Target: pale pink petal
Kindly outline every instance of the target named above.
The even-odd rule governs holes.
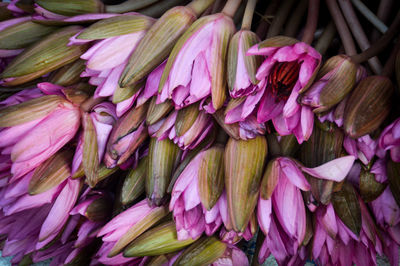
[[[300,166],[303,171],[315,177],[327,180],[331,180],[333,181],[340,182],[346,177],[350,170],[356,158],[351,155],[347,156],[344,156],[333,160],[314,168],[309,168],[302,166]]]
[[[277,159],[279,163],[282,174],[286,176],[291,183],[295,186],[304,191],[308,191],[311,187],[307,180],[296,164],[290,159],[285,157],[281,157]]]

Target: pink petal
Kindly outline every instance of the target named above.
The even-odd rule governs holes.
[[[279,163],[281,171],[292,184],[300,189],[304,191],[308,191],[311,187],[307,180],[296,164],[291,160],[285,157],[281,157],[277,159]]]
[[[271,199],[267,200],[265,200],[260,197],[259,198],[257,209],[257,213],[258,223],[261,229],[265,235],[268,235],[268,233],[270,229],[271,219],[272,207],[272,203]]]
[[[350,170],[356,158],[351,155],[335,159],[319,166],[314,168],[309,168],[301,166],[301,169],[305,172],[313,176],[318,178],[340,182],[346,177]]]

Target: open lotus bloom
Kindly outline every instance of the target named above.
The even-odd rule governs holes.
[[[384,250],[384,244],[379,237],[380,232],[377,231],[373,220],[363,202],[359,200],[361,211],[361,217],[362,221],[361,230],[358,236],[351,231],[341,220],[336,214],[332,204],[319,207],[316,212],[316,225],[313,243],[313,248],[312,253],[315,260],[323,265],[332,264],[350,265],[354,264],[359,265],[377,265],[376,258],[377,254],[382,255]],[[393,258],[391,254],[385,253]],[[398,264],[398,257],[397,261],[394,265]]]
[[[203,161],[210,160],[208,151],[215,148],[200,152],[186,167],[178,178],[174,185],[171,195],[171,199],[169,208],[173,213],[176,226],[178,240],[195,239],[199,238],[204,232],[208,235],[213,235],[222,223],[221,210],[226,212],[226,198],[220,195],[222,182],[216,183],[219,185],[212,185],[209,192],[204,187],[209,185],[201,181],[206,176],[200,172],[205,170]],[[202,203],[206,201],[205,197],[211,197],[213,204],[207,206]],[[225,207],[225,210],[220,209]]]
[[[248,96],[241,104],[236,107],[235,115],[234,119],[227,117],[231,122],[244,121],[258,106],[257,113],[257,118],[258,122],[264,122],[272,120],[275,128],[281,136],[294,134],[300,144],[308,139],[312,132],[313,122],[314,117],[310,107],[300,105],[297,101],[299,94],[307,89],[315,78],[318,69],[321,61],[321,55],[313,48],[306,44],[287,37],[277,36],[266,40],[252,47],[247,51],[247,55],[259,55],[266,56],[266,58],[257,71],[256,78],[261,82],[258,86],[262,88],[257,93]]]
[[[189,149],[193,149],[210,133],[214,126],[211,115],[210,115],[203,111],[198,110],[198,105],[194,104],[178,111],[174,110],[169,116],[152,125],[148,128],[150,136],[155,137],[159,140],[162,140],[168,137],[183,150]]]
[[[26,174],[54,154],[74,137],[80,125],[80,114],[79,107],[68,101],[63,96],[57,95],[45,95],[21,103],[8,106],[0,110],[1,115],[0,124],[2,125],[0,147],[3,149],[2,154],[10,156],[12,162],[11,171],[14,180],[19,178]],[[57,92],[55,94],[62,94]]]
[[[395,162],[400,162],[400,118],[398,118],[392,123],[384,129],[384,130],[381,134],[379,140],[379,146],[380,148],[385,150],[389,150],[390,152],[391,159]]]
[[[212,100],[207,110],[211,111],[219,109],[224,103],[226,96],[225,62],[229,40],[235,31],[235,27],[231,18],[221,13],[216,14],[203,17],[194,22],[178,41],[174,47],[168,60],[159,85],[160,96],[159,101],[163,102],[168,99],[172,99],[176,109],[180,109],[193,103],[204,99],[211,96]]]

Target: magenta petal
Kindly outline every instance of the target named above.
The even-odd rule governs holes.
[[[313,176],[318,178],[340,182],[345,178],[351,169],[354,162],[356,158],[351,155],[347,156],[344,156],[333,160],[314,168],[309,168],[301,166],[301,170]]]
[[[279,163],[281,171],[292,184],[297,187],[304,191],[308,191],[311,187],[307,180],[296,164],[291,160],[287,158],[283,157],[281,157],[277,159]]]
[[[260,105],[258,109],[257,116],[257,121],[260,122],[265,122],[272,119],[276,118],[282,111],[284,107],[285,103],[282,101],[276,102],[274,97],[273,97],[269,88],[267,88],[265,93],[261,100],[260,101]]]
[[[258,223],[261,229],[265,235],[269,235],[268,234],[270,228],[271,218],[272,208],[272,204],[271,199],[267,200],[265,200],[260,197],[259,197],[257,209],[257,213]]]
[[[80,189],[80,180],[72,179],[68,179],[64,187],[58,196],[54,204],[42,226],[39,237],[39,241],[42,241],[46,239],[51,235],[55,233],[58,234],[68,219],[70,210],[73,208],[78,197]]]

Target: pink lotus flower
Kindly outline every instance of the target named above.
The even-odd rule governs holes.
[[[150,137],[155,137],[159,140],[162,140],[168,137],[170,139],[182,149],[184,150],[189,149],[194,149],[212,130],[214,126],[211,116],[203,111],[199,111],[197,117],[189,129],[184,132],[177,132],[177,123],[178,111],[175,110],[165,118],[154,124],[148,127]]]
[[[214,266],[225,266],[229,265],[236,266],[248,266],[249,262],[247,257],[245,253],[234,245],[228,245],[223,255],[222,255],[216,260],[212,263],[209,265]]]
[[[267,57],[257,71],[256,78],[261,82],[258,86],[262,88],[257,93],[250,95],[239,105],[235,109],[235,118],[232,118],[227,115],[226,120],[231,122],[244,121],[255,109],[258,104],[257,117],[258,122],[264,122],[272,120],[275,128],[281,136],[285,135],[294,134],[300,144],[309,138],[312,132],[313,122],[314,117],[310,108],[297,103],[298,94],[306,89],[312,81],[319,66],[321,60],[321,56],[315,49],[304,43],[291,40],[289,45],[277,47],[263,47],[264,43],[268,43],[272,39],[267,40],[250,48],[247,52],[247,55],[262,55]],[[276,40],[283,38],[278,36]]]
[[[101,40],[97,42],[80,57],[88,62],[86,64],[86,70],[80,75],[83,77],[90,77],[89,83],[97,87],[95,93],[95,97],[111,97],[112,100],[117,102],[117,114],[120,118],[134,103],[143,90],[143,88],[139,88],[131,97],[122,101],[113,99],[114,94],[119,87],[118,82],[131,54],[136,48],[138,44],[145,34],[147,30],[142,30],[136,32],[112,37]],[[79,39],[80,32],[70,39],[70,45],[77,45],[94,41],[93,40]],[[125,16],[133,15],[138,17],[138,13],[127,13],[123,15]],[[156,87],[152,95],[154,95],[158,87]],[[94,15],[86,15],[90,17]],[[152,21],[149,17],[150,22]]]
[[[268,176],[268,187],[262,187],[257,209],[258,222],[261,229],[267,237],[263,243],[262,252],[259,257],[260,262],[266,259],[271,252],[280,264],[284,264],[305,259],[301,246],[305,236],[306,230],[306,211],[302,195],[300,190],[306,191],[310,190],[311,186],[305,178],[302,171],[307,173],[315,177],[340,182],[346,177],[352,166],[355,159],[353,156],[346,156],[331,161],[314,168],[307,168],[296,162],[286,157],[279,157],[270,162],[271,172],[272,174]]]
[[[232,19],[221,13],[203,17],[195,22],[178,41],[173,50],[169,58],[161,80],[159,89],[161,94],[158,100],[162,102],[168,99],[172,99],[176,109],[182,108],[198,101],[202,100],[211,95],[212,101],[206,110],[212,111],[218,109],[223,105],[225,98],[225,79],[224,75],[225,61],[225,56],[227,48],[227,44],[235,29]]]
[[[66,100],[62,97],[55,97],[54,101],[58,103],[52,111],[38,118],[25,120],[21,123],[11,127],[3,128],[0,133],[0,148],[3,148],[2,154],[10,156],[12,161],[11,172],[14,180],[19,178],[26,174],[54,154],[74,137],[80,125],[80,114],[79,107]],[[38,86],[44,91],[48,84],[39,84]],[[20,94],[19,96],[12,98],[18,101],[18,97],[20,97],[24,94]],[[31,92],[36,96],[38,91],[34,90]],[[9,103],[15,100],[8,100]],[[62,121],[59,117],[63,117]]]
[[[226,208],[226,199],[221,196],[212,208],[208,211],[200,200],[198,174],[205,151],[198,154],[186,167],[178,178],[174,185],[171,195],[171,199],[169,207],[171,212],[172,210],[176,226],[178,240],[185,240],[190,238],[195,239],[199,238],[204,231],[208,235],[213,235],[222,223],[221,208]]]
[[[380,136],[379,141],[379,148],[380,148],[386,151],[388,150],[390,151],[390,155],[393,161],[396,162],[400,162],[400,118],[398,118],[392,123],[384,129]]]
[[[134,226],[138,223],[158,210],[164,207],[148,207],[146,199],[141,201],[130,208],[116,216],[103,227],[98,233],[98,237],[102,237],[103,243],[101,247],[95,256],[95,261],[107,265],[121,265],[127,263],[136,263],[142,259],[133,257],[129,258],[126,258],[121,254],[112,257],[108,257],[108,256],[113,248],[122,237]]]
[[[115,111],[115,106],[111,103],[107,102],[103,102],[93,107],[89,115],[93,123],[96,132],[97,142],[98,155],[99,163],[101,163],[103,159],[108,139],[113,127],[113,125],[117,119]],[[83,138],[82,133],[78,142],[76,151],[73,159],[71,173],[73,175],[77,172],[82,162],[83,150]]]
[[[377,265],[376,260],[376,254],[383,255],[383,244],[378,236],[379,234],[375,227],[374,222],[369,213],[363,201],[359,199],[361,211],[362,225],[359,237],[356,235],[348,228],[347,228],[336,214],[332,205],[330,204],[326,207],[319,207],[316,213],[316,227],[313,242],[313,248],[312,253],[315,260],[319,263],[325,265],[329,264],[334,265],[338,264],[345,265],[352,265],[353,263],[357,265]]]
[[[377,148],[377,140],[373,140],[368,134],[364,136],[357,139],[353,139],[348,136],[346,136],[344,140],[343,145],[348,154],[352,155],[359,159],[364,165],[368,165],[370,161],[374,158]]]

